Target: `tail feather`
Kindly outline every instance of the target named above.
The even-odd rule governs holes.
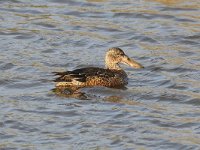
[[[57,75],[61,75],[59,76],[64,75],[70,73],[70,71],[66,71],[68,72],[52,72],[53,74],[57,76]]]
[[[62,82],[64,83],[65,81],[65,84],[70,84],[70,82],[85,82],[86,80],[86,74],[84,73],[80,73],[76,71],[68,71],[64,72],[54,72],[52,73],[56,76],[59,76],[53,80],[55,81],[53,82]]]

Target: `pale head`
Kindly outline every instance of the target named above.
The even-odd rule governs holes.
[[[113,47],[115,48],[110,48],[107,52],[106,54],[105,61],[106,68],[111,69],[121,70],[121,66],[120,68],[119,63],[123,63],[130,66],[134,68],[145,68],[142,65],[130,58],[119,48]]]

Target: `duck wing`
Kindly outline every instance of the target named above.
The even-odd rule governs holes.
[[[79,82],[86,82],[88,78],[89,79],[94,77],[97,78],[108,78],[115,77],[115,73],[113,71],[106,69],[94,67],[89,67],[91,68],[85,68],[77,69],[72,71],[60,72],[54,72],[56,76],[57,74],[59,77],[55,79],[55,82],[73,82],[71,81],[75,80]]]

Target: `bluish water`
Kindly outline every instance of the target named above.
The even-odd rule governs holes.
[[[200,10],[200,3],[196,0],[180,0],[176,1],[168,0],[142,0],[138,1],[126,0],[122,1],[106,0],[35,0],[31,1],[23,0],[10,0],[4,1],[0,0],[0,81],[0,149],[48,149],[100,150],[133,150],[153,150],[158,149],[169,150],[176,149],[187,150],[192,149],[196,150],[200,149],[200,44]],[[82,89],[83,98],[78,95],[68,96],[53,92],[54,85],[52,72],[70,70],[87,66],[93,66],[104,67],[104,55],[109,47],[120,47],[132,58],[144,65],[144,69],[136,70],[123,66],[129,77],[129,83],[126,89],[92,88]]]

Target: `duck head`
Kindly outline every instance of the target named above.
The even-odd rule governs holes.
[[[121,67],[118,65],[121,63],[128,65],[134,68],[144,68],[141,64],[130,58],[124,53],[122,49],[118,48],[117,48],[113,47],[115,48],[110,48],[107,52],[106,54],[105,61],[106,68],[111,69],[121,70]]]

